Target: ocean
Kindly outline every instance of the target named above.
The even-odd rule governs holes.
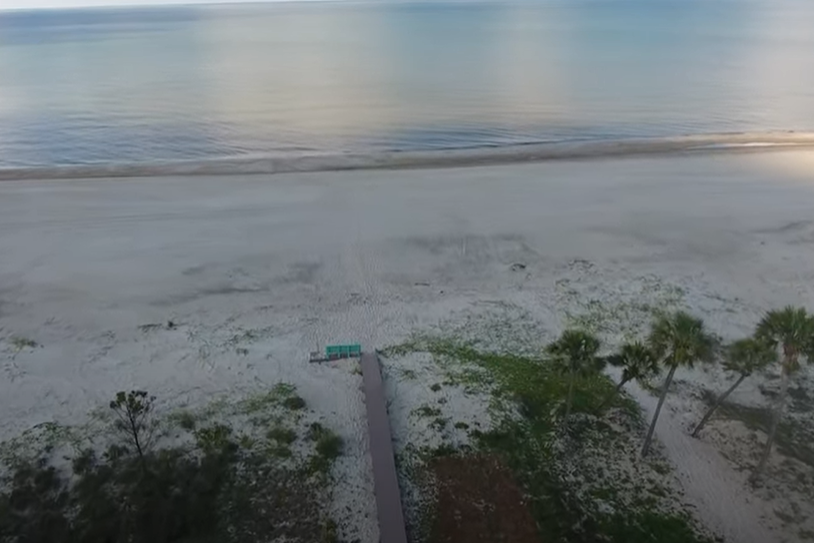
[[[605,141],[704,134],[814,131],[814,2],[807,0],[543,0],[519,2],[312,2],[148,8],[0,11],[0,169],[72,165],[97,165],[335,155],[365,153],[489,148],[553,142]]]

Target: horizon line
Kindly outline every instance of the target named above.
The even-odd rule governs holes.
[[[141,8],[167,8],[187,6],[233,6],[290,3],[335,3],[339,2],[360,3],[365,3],[369,0],[242,0],[235,2],[220,0],[209,1],[205,0],[174,0],[169,2],[107,4],[103,5],[91,4],[87,5],[16,7],[0,7],[0,13],[19,12],[61,11],[74,10],[107,10]]]

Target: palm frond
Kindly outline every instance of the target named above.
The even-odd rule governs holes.
[[[717,339],[707,331],[702,320],[682,311],[678,311],[674,313],[660,316],[652,325],[651,331],[648,337],[648,346],[656,357],[660,360],[664,360],[670,366],[676,365],[691,366],[698,362],[710,362],[714,360],[717,348]]]
[[[723,364],[724,368],[728,370],[736,373],[748,375],[772,365],[778,361],[778,355],[776,347],[766,340],[751,337],[736,341],[728,346]]]
[[[755,333],[755,337],[772,345],[782,347],[786,363],[790,371],[794,371],[799,368],[798,356],[803,355],[811,359],[808,355],[814,354],[814,316],[808,314],[804,308],[796,308],[792,306],[787,306],[783,309],[769,311],[757,325]]]
[[[659,374],[660,370],[658,359],[647,345],[641,342],[625,343],[620,350],[618,367],[621,367],[623,371],[623,380],[627,382],[632,380],[643,381],[647,381]]]
[[[604,363],[596,355],[600,347],[600,341],[593,335],[582,330],[568,329],[558,339],[546,347],[546,352],[552,357],[558,371],[565,373],[571,372],[585,375],[600,371]]]

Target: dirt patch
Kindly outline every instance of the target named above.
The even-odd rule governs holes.
[[[430,542],[435,543],[501,543],[505,542],[520,543],[541,543],[537,525],[529,509],[522,491],[515,481],[509,469],[494,455],[469,455],[465,456],[451,456],[434,459],[429,466],[436,482],[437,502],[432,523]]]

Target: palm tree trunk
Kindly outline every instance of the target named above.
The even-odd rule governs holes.
[[[757,484],[762,476],[771,454],[773,443],[776,437],[785,403],[787,393],[789,377],[786,365],[784,365],[781,375],[781,388],[779,397],[773,415],[765,447],[759,462],[749,479],[752,484]]]
[[[641,453],[642,457],[646,456],[649,450],[659,415],[666,397],[666,395],[677,367],[676,363],[675,365],[671,365],[670,370],[665,380],[661,393],[658,404],[648,431]]]
[[[611,401],[614,397],[618,395],[623,387],[629,380],[622,379],[617,385],[612,393],[608,394],[600,403],[597,408],[597,411],[602,411],[600,410]]]
[[[569,377],[569,384],[566,403],[566,410],[565,417],[566,421],[569,418],[571,411],[573,395],[573,389],[575,377],[575,370],[571,369]]]
[[[692,432],[692,437],[697,437],[700,431],[708,421],[712,415],[723,402],[742,382],[749,374],[742,373],[733,385],[729,389],[719,396]]]

